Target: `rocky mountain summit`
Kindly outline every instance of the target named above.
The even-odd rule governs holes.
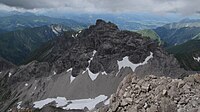
[[[135,73],[139,77],[143,77],[147,75],[166,76],[176,78],[182,78],[190,73],[181,68],[179,64],[175,58],[167,53],[159,46],[157,42],[152,40],[149,38],[143,38],[140,34],[133,32],[119,30],[115,24],[101,20],[97,20],[96,24],[91,26],[87,29],[76,32],[74,31],[69,31],[64,34],[64,37],[57,38],[53,41],[49,42],[41,48],[37,50],[36,54],[33,54],[31,58],[33,61],[25,65],[2,71],[0,81],[0,86],[1,90],[0,94],[2,97],[0,100],[0,111],[14,110],[16,109],[20,110],[27,109],[38,109],[41,111],[48,105],[58,108],[68,111],[72,109],[84,110],[91,110],[108,104],[108,100],[112,94],[116,92],[120,83],[127,75]]]
[[[140,79],[134,75],[130,75],[126,76],[119,86],[116,93],[112,95],[112,98],[110,99],[110,103],[108,106],[104,106],[95,112],[199,112],[200,110],[200,78],[200,74],[195,74],[197,75],[192,75],[183,79],[173,79],[169,77],[158,77],[151,75],[144,77],[146,78]]]

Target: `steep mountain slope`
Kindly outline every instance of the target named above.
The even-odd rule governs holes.
[[[198,19],[183,19],[185,20],[180,20],[182,21],[167,24],[161,27],[159,27],[155,29],[154,30],[166,44],[166,47],[168,47],[185,43],[186,42],[193,39],[197,39],[199,38],[200,30],[200,20]]]
[[[0,58],[0,74],[2,70],[3,71],[4,71],[15,67],[15,65],[10,62],[6,60],[1,57]]]
[[[44,16],[28,15],[9,15],[11,16],[1,17],[0,18],[0,29],[2,29],[7,31],[22,30],[20,29],[31,28],[38,27],[46,25],[56,24],[60,24],[70,27],[72,29],[76,30],[81,29],[87,27],[87,25],[68,19],[51,18],[51,17]]]
[[[97,20],[96,24],[91,26],[87,29],[81,31],[68,33],[65,38],[57,38],[51,47],[47,47],[47,50],[41,50],[45,52],[38,56],[44,62],[33,61],[27,64],[5,72],[2,72],[0,82],[0,87],[7,91],[3,93],[5,97],[0,100],[0,111],[5,111],[10,109],[15,110],[15,109],[22,110],[25,108],[33,109],[38,108],[39,110],[48,105],[68,110],[73,109],[90,110],[96,107],[106,104],[110,96],[116,91],[119,84],[126,75],[135,73],[140,77],[147,75],[154,74],[158,76],[167,76],[180,78],[189,74],[188,72],[180,68],[180,67],[176,60],[173,56],[168,54],[159,47],[157,43],[149,38],[143,38],[140,34],[133,32],[119,30],[117,26],[110,22],[107,23],[102,20]],[[12,73],[11,77],[9,77],[9,73]]]
[[[194,27],[200,27],[200,19],[184,19],[178,22],[170,23],[163,26],[164,28],[169,29],[178,29],[186,27],[191,27],[189,28]]]
[[[48,62],[52,63],[53,62],[57,59],[58,59],[58,53],[60,53],[64,52],[65,49],[69,47],[74,43],[71,42],[75,41],[74,37],[76,36],[78,32],[71,30],[63,32],[63,37],[61,38],[54,38],[54,39],[49,41],[45,43],[41,46],[32,52],[31,53],[29,57],[28,55],[28,57],[24,62],[25,64],[30,62],[36,60],[40,62]]]
[[[198,56],[199,52],[200,45],[199,47],[200,28],[200,20],[194,20],[186,19],[179,22],[168,24],[161,27],[159,27],[153,30],[161,37],[161,40],[165,41],[165,46],[167,49],[167,51],[175,56],[181,65],[181,67],[185,68],[187,70],[192,70],[199,71],[200,69],[199,67],[200,65],[198,61],[196,61],[196,59],[199,55]]]
[[[181,44],[195,38],[198,38],[196,37],[200,32],[200,27],[185,27],[177,29],[171,29],[165,28],[165,26],[163,27],[158,27],[158,28],[154,30],[161,38],[162,40],[166,42],[168,46],[172,46]]]
[[[160,43],[161,43],[161,40],[158,34],[153,30],[149,29],[144,29],[146,30],[139,30],[136,32],[142,34],[142,36],[146,37],[150,37],[151,39],[156,40]]]
[[[175,55],[175,56],[178,60],[180,62],[181,66],[188,70],[194,70],[199,71],[200,69],[199,56],[200,58],[200,40],[193,40],[189,41],[183,44],[176,46],[168,48],[167,51]]]
[[[54,38],[63,34],[63,31],[70,30],[70,28],[60,25],[48,25],[50,26],[45,26],[33,28],[26,28],[28,29],[14,31],[1,34],[0,35],[0,55],[7,60],[8,60],[16,64],[19,64],[24,61],[24,60],[29,54],[29,53],[33,51],[41,45],[46,42],[53,39]]]

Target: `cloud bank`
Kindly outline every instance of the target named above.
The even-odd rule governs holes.
[[[69,11],[96,12],[147,12],[164,13],[171,12],[175,13],[188,14],[192,14],[199,13],[200,9],[199,4],[200,4],[200,0],[0,0],[0,4],[6,5],[4,6],[6,7],[1,7],[0,9],[5,8],[9,9],[9,8],[13,9],[30,10],[34,10],[55,9],[61,9]]]

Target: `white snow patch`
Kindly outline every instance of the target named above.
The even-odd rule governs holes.
[[[79,35],[77,34],[74,36],[77,37]]]
[[[78,33],[80,34],[82,31],[81,29]]]
[[[133,63],[129,61],[128,56],[124,57],[122,61],[117,61],[118,64],[118,68],[119,72],[117,74],[120,72],[121,68],[130,67],[134,73],[135,70],[138,66],[147,64],[148,60],[152,58],[153,58],[153,54],[151,51],[150,56],[147,57],[143,63],[133,64]]]
[[[21,101],[17,103],[17,109],[21,109],[21,107],[22,101]]]
[[[84,74],[87,70],[89,75],[89,76],[93,82],[98,76],[100,74],[98,73],[95,74],[90,71],[89,68],[85,68],[87,69],[81,73]]]
[[[54,29],[53,25],[51,28],[53,32],[57,35],[60,34]]]
[[[47,104],[48,104],[56,100],[56,99],[51,98],[47,98],[47,99],[39,101],[32,103],[34,104],[34,108],[39,108],[40,109]]]
[[[60,34],[54,29],[51,30],[57,35]]]
[[[58,25],[56,26],[52,25],[51,28],[54,33],[58,36],[60,32],[61,33],[63,30],[62,26]]]
[[[28,84],[28,83],[26,83],[25,85],[27,88]]]
[[[16,24],[16,26],[26,26],[22,24],[17,23],[19,24]]]
[[[90,62],[94,59],[93,58],[97,51],[95,50],[94,49],[93,54],[89,61],[88,60],[89,64],[90,66]]]
[[[12,112],[12,109],[9,109],[8,112]]]
[[[72,71],[72,68],[71,68],[67,70],[67,72]]]
[[[88,67],[87,67],[85,71],[84,70],[82,74],[84,74],[87,70],[89,75],[89,76],[93,82],[98,76],[100,74],[98,73],[95,74],[90,71]]]
[[[100,73],[93,74],[95,73],[92,73],[89,69],[90,64],[93,59],[93,58],[97,51],[95,50],[94,49],[93,54],[89,61],[88,60],[89,65],[86,69],[86,70],[81,73],[84,74],[87,70],[89,75],[89,76],[92,80],[93,81],[96,79],[99,74]]]
[[[75,80],[76,77],[73,77],[71,74],[70,79],[70,83],[74,82],[72,81]]]
[[[39,101],[34,102],[33,105],[34,103],[34,108],[39,108],[40,109],[44,106],[58,99],[54,98],[47,98],[47,99]]]
[[[104,105],[109,105],[110,101],[111,98],[107,99],[104,103]]]
[[[62,32],[62,27],[60,26],[56,26],[55,29],[57,32]]]
[[[35,86],[34,90],[36,90],[38,88]]]
[[[84,109],[86,107],[90,110],[96,107],[95,106],[95,105],[107,99],[107,96],[103,95],[101,95],[93,99],[90,98],[88,99],[70,100],[66,100],[66,98],[62,97],[52,98],[48,98],[44,100],[39,101],[32,103],[34,104],[34,108],[38,108],[40,109],[44,106],[54,101],[56,102],[56,107],[63,107],[63,109],[67,109],[65,110],[72,109]],[[62,106],[65,106],[66,105],[68,106],[64,107]],[[66,104],[70,104],[68,105]]]
[[[72,33],[72,37],[75,38],[75,37]]]
[[[70,79],[70,83],[74,82],[72,81],[75,80],[76,77],[73,77],[71,74]],[[69,72],[73,70],[72,68],[71,68],[66,71]]]
[[[62,29],[64,32],[69,31],[67,29],[64,28]]]
[[[107,96],[103,95],[101,95],[97,97],[94,99],[90,99],[92,98],[87,99],[73,100],[71,101],[72,103],[62,109],[84,109],[86,107],[90,110],[94,108],[95,108],[96,105],[101,102],[107,99]]]
[[[105,72],[106,71],[102,72],[102,74],[107,75],[109,75]]]
[[[12,73],[9,72],[9,77],[11,77]]]
[[[188,27],[189,25],[190,24],[186,24],[185,27]]]
[[[200,62],[200,57],[195,58],[197,57],[193,57],[193,59],[199,62]]]
[[[105,102],[104,100],[104,105],[109,105],[110,103],[110,101],[113,96],[113,93]]]
[[[54,70],[53,73],[53,75],[56,75],[57,74]]]

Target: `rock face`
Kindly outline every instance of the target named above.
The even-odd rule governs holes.
[[[134,72],[141,77],[145,76],[142,74],[149,75],[154,74],[158,76],[182,77],[188,75],[189,73],[180,68],[179,65],[174,57],[169,55],[159,47],[157,43],[148,38],[143,38],[140,34],[133,32],[119,30],[115,24],[101,20],[97,20],[96,24],[91,26],[87,29],[77,32],[70,31],[62,38],[58,38],[52,43],[49,44],[34,56],[39,58],[39,61],[44,61],[42,62],[34,61],[26,65],[20,66],[14,69],[11,69],[1,74],[0,83],[0,87],[3,88],[0,94],[4,96],[1,100],[0,111],[5,111],[15,107],[26,108],[34,108],[34,102],[45,100],[50,100],[47,98],[54,98],[50,103],[58,97],[66,98],[67,100],[88,99],[95,100],[99,95],[104,95],[103,99],[98,100],[98,104],[97,107],[104,104],[111,94],[115,93],[119,84],[125,76]],[[132,101],[131,97],[126,97],[122,102],[123,107],[129,105]],[[151,90],[151,85],[145,83],[141,87],[142,91],[147,92]],[[122,94],[125,96],[130,96],[129,92]],[[117,103],[113,106],[117,109],[119,104]],[[68,106],[69,100],[63,108]],[[167,94],[167,91],[163,91],[162,94]],[[148,104],[144,105],[147,109]]]
[[[7,61],[1,57],[0,58],[0,72],[10,69],[15,67],[15,65],[10,62]]]
[[[126,76],[119,86],[117,91],[112,97],[110,100],[110,104],[99,109],[97,112],[199,112],[200,110],[200,78],[200,74],[195,74],[197,75],[192,75],[183,79],[173,79],[169,77],[158,77],[151,75],[144,77],[146,78],[140,79],[134,75],[130,75]]]
[[[117,73],[119,68],[117,61],[122,60],[126,55],[130,61],[135,64],[144,62],[147,56],[152,52],[154,58],[150,59],[146,65],[138,67],[135,71],[138,75],[143,75],[143,74],[147,75],[154,74],[159,76],[163,75],[173,77],[183,77],[189,75],[182,69],[180,69],[180,66],[176,59],[171,55],[170,55],[161,48],[159,47],[157,43],[149,38],[143,38],[140,34],[133,32],[127,31],[123,31],[119,30],[115,24],[109,22],[107,23],[102,20],[97,20],[96,25],[92,25],[87,29],[77,32],[69,32],[65,36],[65,38],[61,38],[57,39],[49,49],[41,55],[35,57],[40,57],[40,61],[50,62],[54,68],[57,73],[61,73],[66,70],[72,68],[72,75],[77,76],[88,67],[94,73],[102,72],[111,73]],[[96,52],[90,64],[89,63],[90,58],[92,57],[93,51],[97,51]]]
[[[62,72],[67,69],[73,68],[72,73],[73,76],[77,76],[89,66],[89,68],[93,73],[104,72],[109,73],[114,72],[118,72],[118,69],[117,60],[121,60],[126,56],[128,56],[131,62],[135,63],[139,63],[143,62],[150,53],[154,51],[154,46],[156,49],[157,43],[154,42],[147,38],[142,38],[141,35],[133,32],[125,31],[120,31],[116,25],[112,23],[105,23],[107,22],[101,20],[97,20],[96,25],[90,26],[89,29],[84,30],[79,34],[74,34],[75,38],[75,40],[71,39],[73,43],[72,46],[68,47],[62,54],[61,58],[57,59],[54,63],[55,68],[58,73]],[[92,62],[91,60],[90,67],[88,62],[90,59],[94,50],[97,51],[94,56]]]

